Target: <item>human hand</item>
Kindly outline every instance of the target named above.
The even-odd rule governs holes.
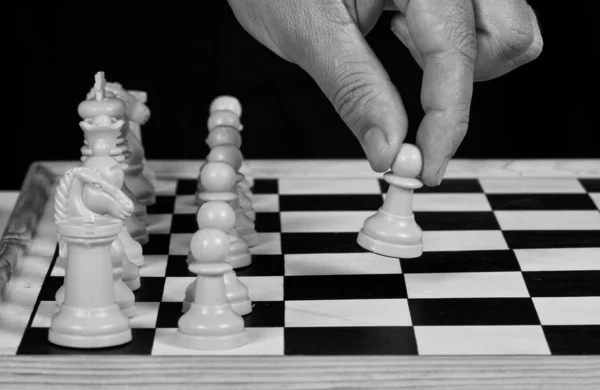
[[[228,0],[237,19],[247,32],[279,56],[301,67],[314,79],[359,141],[374,171],[383,172],[391,166],[406,136],[408,119],[400,96],[382,65],[363,37],[373,28],[384,9],[395,9],[401,12],[393,18],[391,28],[423,70],[421,100],[425,115],[418,129],[417,142],[425,158],[421,179],[426,185],[435,186],[441,182],[448,163],[465,136],[468,126],[473,83],[498,77],[537,58],[541,52],[543,43],[535,15],[524,0],[238,0]]]

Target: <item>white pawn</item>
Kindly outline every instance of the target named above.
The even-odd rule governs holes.
[[[230,144],[225,144],[223,145],[217,145],[212,149],[207,157],[207,162],[213,162],[218,161],[225,162],[232,166],[236,175],[236,187],[235,185],[236,192],[239,198],[239,202],[244,212],[251,220],[255,221],[256,217],[256,214],[252,204],[252,200],[245,193],[242,188],[242,183],[245,177],[240,171],[243,162],[243,158],[240,149]]]
[[[203,350],[221,350],[241,347],[247,343],[247,337],[243,318],[233,310],[227,299],[224,275],[232,270],[231,265],[226,262],[230,245],[228,235],[219,229],[203,229],[196,232],[192,237],[190,247],[195,261],[188,269],[197,275],[194,300],[189,309],[178,321],[177,342],[181,347]]]
[[[415,221],[412,206],[414,190],[422,187],[423,183],[417,179],[422,169],[423,159],[420,150],[412,144],[403,144],[391,168],[391,172],[385,173],[384,178],[390,185],[382,207],[372,216],[366,219],[363,226],[358,235],[357,241],[360,246],[372,252],[389,257],[408,258],[415,258],[421,256],[423,252],[422,231]]]
[[[228,201],[235,214],[235,228],[239,236],[243,238],[247,243],[250,248],[257,245],[259,241],[254,222],[244,213],[239,203],[239,197],[236,191],[236,175],[233,167],[226,162],[212,161],[204,165],[200,174],[200,182],[204,191],[198,195],[200,204],[211,201]]]
[[[235,220],[235,215],[232,209],[227,203],[220,201],[213,201],[204,204],[200,209],[197,215],[197,219],[199,230],[208,229],[218,229],[228,234],[230,245],[230,250],[227,261],[233,267],[232,258],[238,256],[251,256],[246,243],[240,238],[237,235],[234,228]],[[249,314],[252,310],[252,303],[249,297],[249,293],[248,288],[238,279],[234,269],[224,274],[227,298],[233,310],[240,315],[244,315]],[[196,285],[196,280],[188,286],[185,293],[185,297],[182,308],[183,312],[187,311],[194,300]],[[194,256],[190,253],[188,257],[188,266],[194,262]],[[242,244],[236,245],[239,241]]]

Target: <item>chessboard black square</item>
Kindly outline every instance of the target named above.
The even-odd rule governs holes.
[[[366,252],[366,250],[359,246],[357,242],[357,233],[349,232],[341,233],[281,233],[281,246],[284,254],[300,254],[323,253],[357,253]]]
[[[407,291],[403,274],[367,274],[363,275],[322,275],[300,276],[285,276],[284,281],[284,297],[285,301],[297,300],[322,300],[367,299],[396,299],[407,298]]]
[[[156,203],[147,207],[146,210],[148,214],[156,215],[157,214],[173,214],[175,206],[175,196],[156,196]]]
[[[582,185],[586,190],[588,192],[600,192],[600,179],[589,178],[585,178],[583,179],[579,179]]]
[[[257,232],[266,233],[281,232],[281,223],[280,214],[277,212],[256,212],[255,228]]]
[[[195,233],[198,229],[198,224],[196,214],[172,214],[171,229],[170,233]]]
[[[278,179],[255,179],[253,183],[252,190],[252,194],[277,194],[279,191]]]
[[[197,179],[180,179],[177,181],[176,194],[179,195],[195,195],[197,190],[198,183]]]
[[[470,298],[466,299],[450,298],[442,299],[409,299],[408,302],[412,320],[413,326],[486,326],[509,325],[541,325],[534,304],[530,298]]]
[[[560,248],[593,248],[600,247],[600,231],[586,230],[574,231],[576,230],[563,230],[565,231],[552,230],[536,231],[517,230],[513,231],[502,231],[504,237],[510,249],[537,249]]]
[[[55,295],[58,290],[64,283],[64,277],[60,276],[47,276],[44,281],[41,288],[38,299],[41,301],[55,301]]]
[[[597,210],[596,206],[587,194],[487,194],[488,201],[494,211],[517,210]]]
[[[587,270],[585,271],[546,271],[524,272],[523,276],[531,297],[600,297],[600,271]]]
[[[455,211],[449,212],[417,211],[414,215],[421,229],[425,231],[472,230],[501,230],[498,222],[493,212],[482,211],[468,212],[463,212]]]
[[[284,255],[256,255],[252,254],[252,263],[248,266],[236,269],[235,270],[237,277],[264,276],[284,276]]]
[[[139,328],[133,328],[132,331],[133,338],[131,342],[123,345],[113,347],[92,349],[85,348],[80,349],[63,347],[53,344],[48,341],[48,328],[34,328],[30,327],[26,329],[16,355],[150,355],[152,351],[155,329]]]
[[[414,330],[411,326],[397,327],[330,327],[284,328],[284,341],[285,355],[419,355]]]
[[[252,312],[247,315],[243,316],[246,327],[285,327],[285,304],[281,301],[255,301],[253,303]]]
[[[486,250],[484,251],[442,252],[424,252],[421,257],[410,259],[401,259],[401,269],[404,274],[419,273],[445,273],[468,272],[511,272],[520,271],[520,266],[518,261],[514,252],[509,250]]]
[[[600,325],[579,325],[557,326],[553,325],[551,326],[544,326],[543,329],[552,355],[600,355]]]
[[[438,187],[432,187],[424,186],[421,188],[415,190],[415,193],[482,193],[483,191],[479,181],[476,179],[445,179]],[[387,193],[390,185],[382,177],[379,181],[382,193]]]
[[[143,251],[144,255],[160,255],[169,253],[170,241],[170,234],[149,234],[149,241],[143,247]]]
[[[165,281],[165,277],[141,277],[141,286],[138,290],[134,291],[135,299],[136,302],[160,302],[162,298],[164,287]]]
[[[381,207],[383,200],[381,194],[330,194],[326,195],[317,194],[313,195],[279,195],[279,209],[284,212],[287,211],[373,211]]]
[[[182,308],[182,302],[160,302],[157,315],[156,324],[156,328],[177,328],[179,319],[183,315]]]
[[[196,276],[189,271],[187,261],[187,255],[168,255],[167,259],[167,263],[165,273],[165,277],[191,277]]]

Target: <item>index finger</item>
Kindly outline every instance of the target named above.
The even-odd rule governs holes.
[[[425,115],[418,129],[417,142],[423,153],[424,165],[421,179],[426,185],[434,186],[439,184],[444,175],[447,164],[458,148],[467,131],[473,87],[475,63],[477,56],[477,40],[474,13],[471,0],[412,0],[408,2],[395,0],[395,4],[404,14],[403,20],[417,50],[421,54],[424,66],[421,95],[421,100]]]

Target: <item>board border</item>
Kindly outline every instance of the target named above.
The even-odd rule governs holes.
[[[463,388],[600,388],[600,357],[578,356],[369,356],[344,357],[338,356],[307,357],[171,356],[107,356],[75,355],[45,357],[33,356],[0,356],[0,387],[35,386],[50,385],[77,388],[84,384],[153,388],[182,388],[186,386],[209,385],[213,388],[259,388],[263,389],[306,388],[314,389],[335,388],[386,388],[390,387]],[[27,251],[57,180],[77,161],[41,161],[32,163],[28,170],[17,200],[0,241],[0,306],[4,300],[6,289],[17,263]],[[600,178],[600,159],[556,160],[471,160],[454,159],[448,166],[446,178],[511,178],[521,177],[554,178]],[[246,165],[254,178],[378,178],[382,174],[374,172],[365,160],[248,160]],[[181,179],[195,179],[204,160],[149,160],[148,164],[158,178],[165,177]]]

